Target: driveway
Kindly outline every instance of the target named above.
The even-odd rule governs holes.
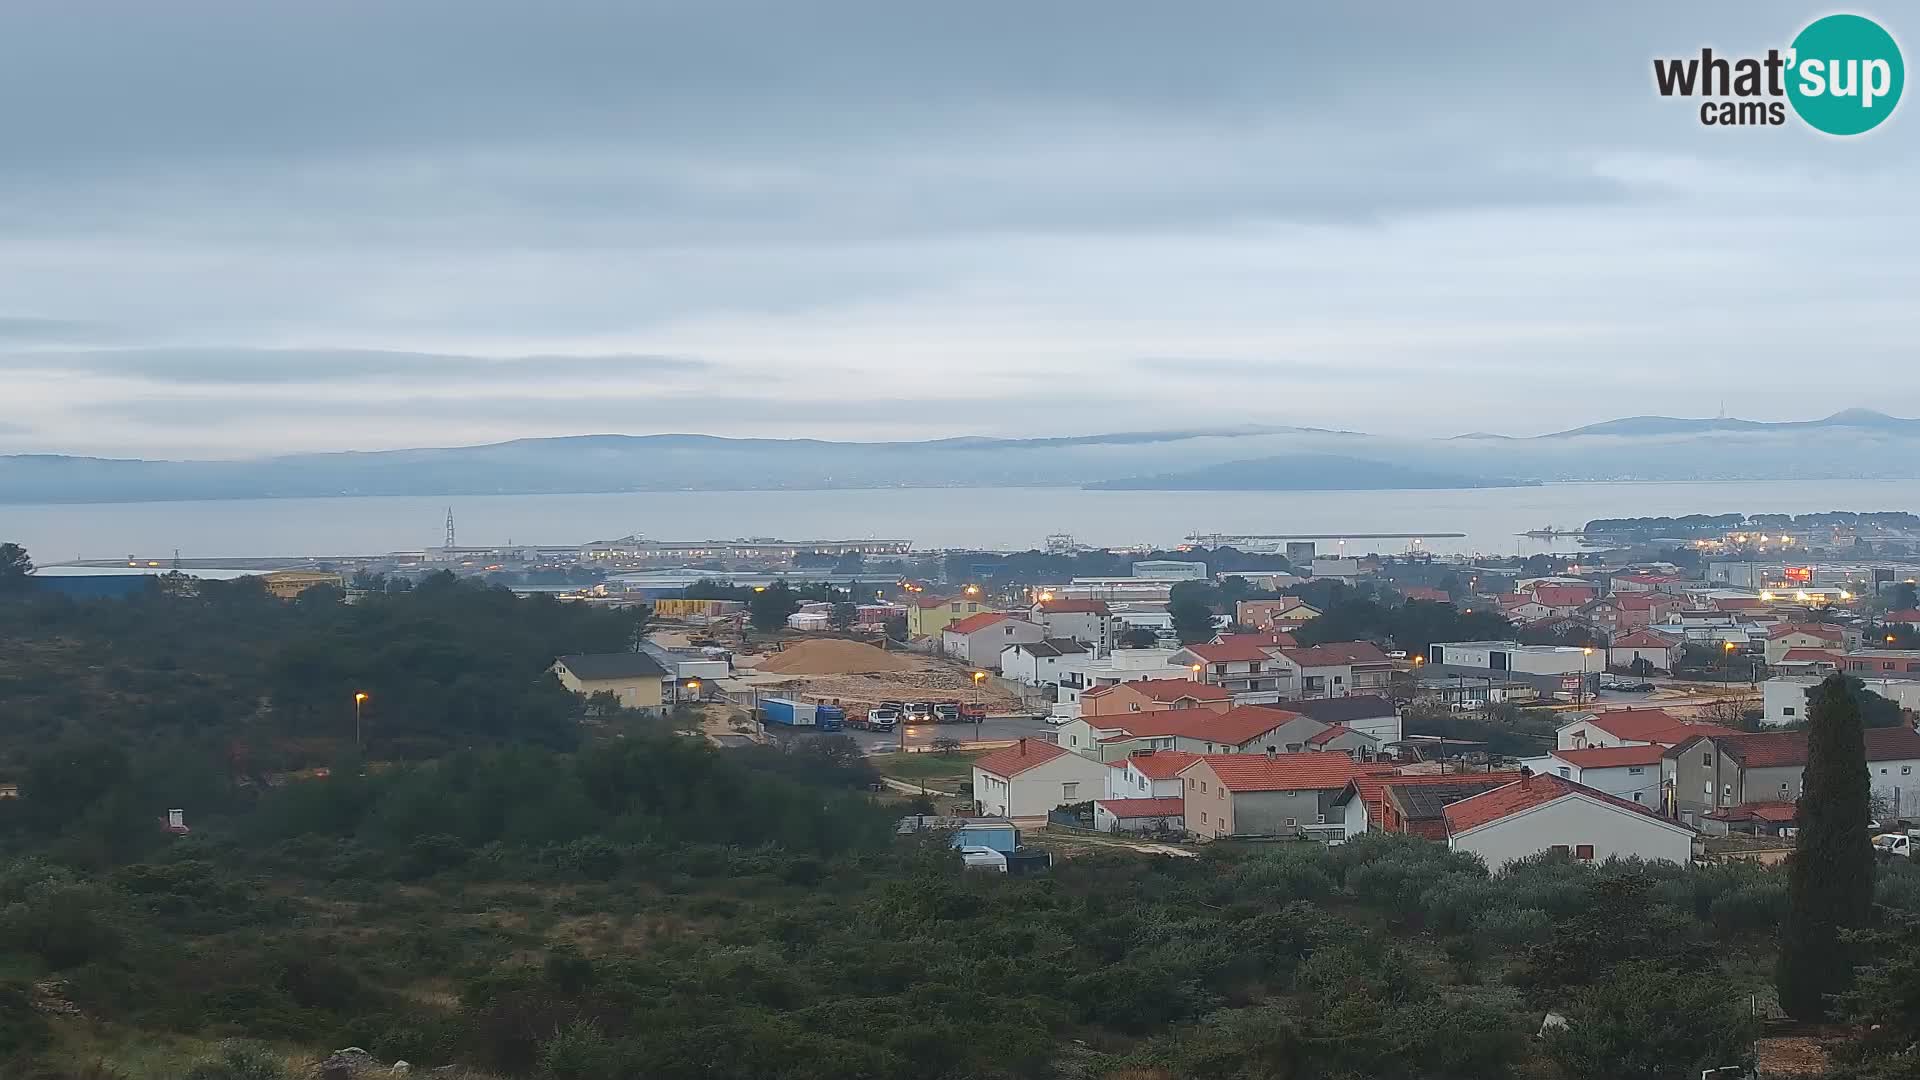
[[[1035,717],[1023,715],[990,717],[983,724],[916,724],[885,733],[849,730],[844,732],[869,752],[879,747],[898,747],[903,740],[908,748],[928,748],[937,738],[950,737],[963,742],[1005,743],[1025,737],[1052,741],[1055,730]]]

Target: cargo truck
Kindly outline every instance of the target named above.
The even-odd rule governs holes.
[[[836,706],[804,702],[781,698],[766,698],[761,701],[759,711],[760,718],[764,723],[783,727],[833,732],[841,730],[844,720],[844,712]]]

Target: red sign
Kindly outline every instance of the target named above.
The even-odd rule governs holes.
[[[1784,568],[1784,576],[1787,581],[1803,584],[1811,583],[1813,569],[1809,566],[1789,566]]]
[[[1584,681],[1584,677],[1580,675],[1566,675],[1562,677],[1562,689],[1568,691],[1577,691],[1581,689]]]

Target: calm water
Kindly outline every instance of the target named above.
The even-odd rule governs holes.
[[[1510,554],[1574,549],[1570,538],[1548,544],[1515,535],[1546,524],[1571,529],[1592,518],[1693,513],[1920,510],[1920,480],[1565,484],[1513,489],[1351,492],[1102,492],[1071,489],[970,489],[777,492],[694,492],[581,495],[300,499],[88,505],[0,505],[0,539],[21,542],[43,565],[76,558],[158,557],[179,549],[183,557],[373,554],[440,544],[447,508],[453,507],[460,544],[526,543],[567,544],[638,534],[663,540],[767,536],[800,539],[868,537],[907,538],[924,548],[963,547],[1018,549],[1040,546],[1048,533],[1065,532],[1096,545],[1174,544],[1190,533],[1336,533],[1441,531],[1466,533],[1466,538],[1425,542],[1435,551]],[[1350,541],[1349,551],[1404,551],[1407,541]]]

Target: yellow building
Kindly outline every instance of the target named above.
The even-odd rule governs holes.
[[[344,575],[329,572],[298,570],[284,570],[262,575],[267,593],[281,599],[293,599],[309,588],[325,585],[344,589],[345,581]]]
[[[963,594],[945,598],[917,597],[907,604],[908,633],[910,638],[939,636],[947,626],[969,616],[993,609],[983,605],[978,595],[968,596]]]
[[[664,684],[670,675],[658,662],[644,653],[611,653],[563,656],[556,660],[551,668],[566,689],[587,697],[602,692],[612,692],[623,707],[656,712],[663,708],[665,699]]]

